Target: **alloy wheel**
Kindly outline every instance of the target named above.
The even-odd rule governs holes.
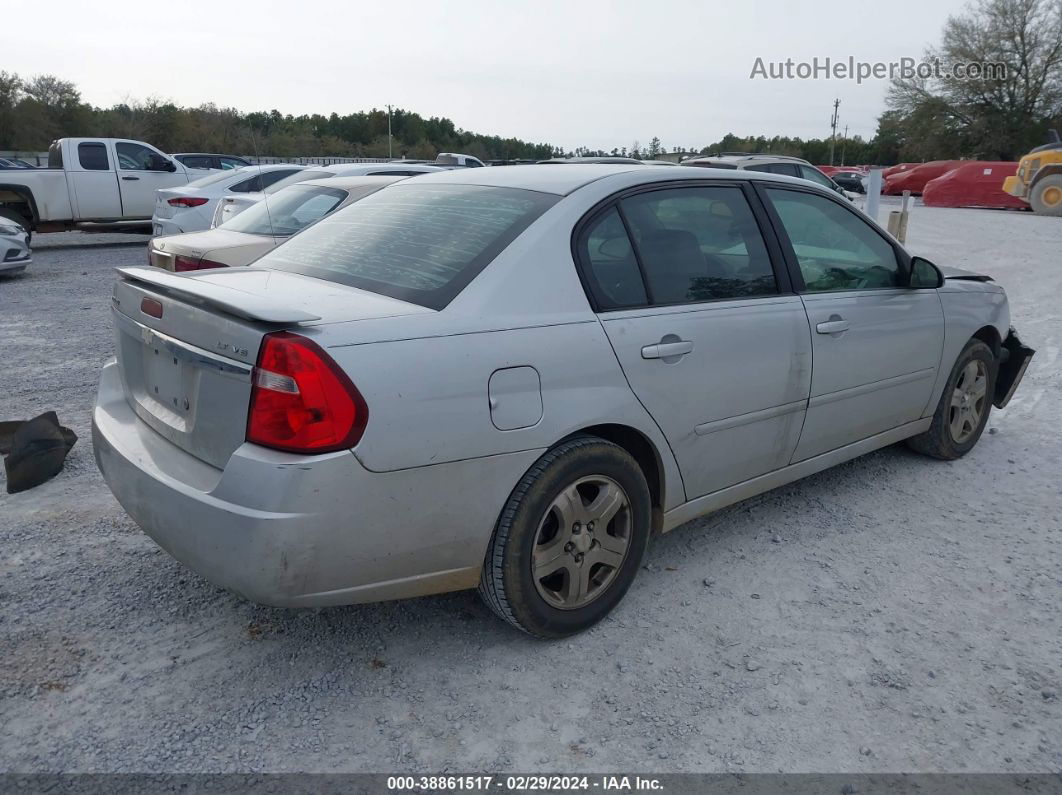
[[[979,427],[985,409],[987,396],[987,367],[981,359],[972,359],[964,367],[953,391],[949,412],[949,426],[951,435],[955,443],[962,444],[974,435]]]
[[[584,607],[606,591],[618,573],[627,555],[631,537],[631,505],[627,494],[617,482],[603,475],[593,475],[581,478],[562,489],[546,511],[537,529],[531,564],[534,582],[539,595],[549,604],[557,609],[571,610]]]

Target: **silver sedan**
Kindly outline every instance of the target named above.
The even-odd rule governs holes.
[[[30,247],[30,234],[23,226],[4,216],[0,216],[0,275],[11,275],[23,272],[32,261],[32,253]]]
[[[152,268],[121,268],[113,298],[117,358],[104,366],[92,425],[98,466],[122,506],[161,547],[209,579],[258,602],[286,606],[337,605],[476,588],[499,617],[538,637],[560,637],[587,628],[614,608],[631,585],[651,537],[709,512],[900,440],[937,459],[959,459],[977,443],[993,406],[1005,407],[1032,355],[1010,327],[1006,293],[986,276],[941,268],[912,255],[849,202],[804,180],[755,172],[634,165],[543,165],[449,171],[393,184],[327,217],[246,268],[175,274]]]

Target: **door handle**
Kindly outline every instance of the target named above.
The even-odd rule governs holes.
[[[660,343],[646,346],[641,349],[641,356],[645,359],[665,359],[673,357],[679,357],[690,353],[693,349],[693,341],[678,340]]]
[[[127,181],[138,181],[140,178],[136,176],[124,176],[120,179]]]
[[[849,322],[838,315],[831,315],[828,321],[823,322],[816,324],[816,331],[820,334],[837,334],[849,330],[850,326]]]

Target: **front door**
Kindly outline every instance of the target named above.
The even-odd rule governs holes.
[[[944,332],[943,310],[935,290],[905,288],[900,256],[893,242],[844,202],[811,191],[763,184],[761,188],[774,212],[782,244],[794,265],[793,283],[802,296],[812,333],[814,366],[808,410],[794,462],[815,456],[919,419],[925,412],[940,364]]]
[[[168,162],[168,158],[153,149],[133,141],[117,141],[115,145],[118,179],[122,203],[122,217],[130,219],[151,217],[155,209],[156,191],[163,188],[187,184],[187,176],[181,166],[174,172],[157,169],[159,163]]]
[[[634,393],[657,422],[670,444],[682,473],[687,499],[695,498],[787,465],[798,441],[811,381],[811,342],[804,308],[798,296],[782,293],[758,223],[744,190],[739,184],[658,188],[625,196],[597,214],[579,235],[579,263],[603,326]]]

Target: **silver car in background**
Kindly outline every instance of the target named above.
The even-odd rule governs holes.
[[[293,184],[312,179],[322,179],[335,176],[412,176],[444,170],[434,165],[405,163],[401,161],[381,163],[350,163],[308,167],[300,173],[275,182],[255,192],[247,192],[225,196],[216,206],[211,224],[211,229],[220,226],[263,199]]]
[[[30,234],[24,227],[9,220],[5,217],[0,216],[0,276],[11,275],[23,272],[32,261],[32,253],[30,247]]]
[[[938,459],[958,459],[976,445],[992,408],[1006,406],[1032,354],[1010,328],[1007,297],[987,276],[941,269],[914,256],[837,194],[803,180],[754,172],[636,165],[532,165],[450,171],[395,183],[325,218],[247,267],[177,275],[154,268],[120,268],[113,298],[117,355],[103,370],[92,426],[97,463],[120,504],[161,547],[212,581],[259,602],[288,606],[336,605],[476,588],[499,617],[538,637],[561,637],[589,627],[615,607],[634,579],[650,538],[711,511],[901,440]]]
[[[153,238],[149,244],[149,261],[151,265],[175,272],[182,272],[248,265],[273,248],[330,213],[407,177],[391,175],[381,176],[339,177],[301,182],[287,187],[263,201],[257,203],[219,227],[205,231]]]

